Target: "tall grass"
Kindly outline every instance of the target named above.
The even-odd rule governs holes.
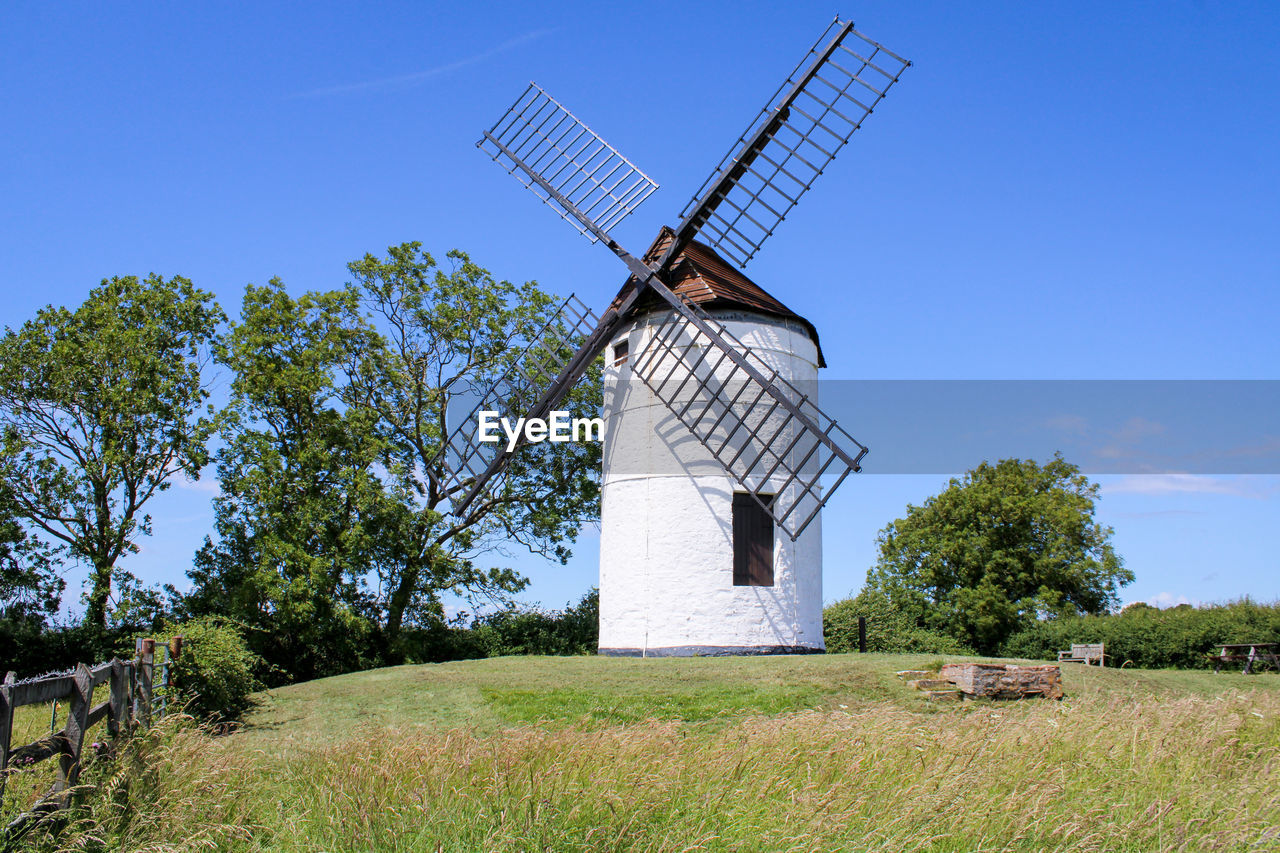
[[[458,851],[610,850],[1113,851],[1280,849],[1280,692],[1262,689],[1206,697],[1088,693],[1064,702],[974,703],[926,712],[888,700],[857,701],[846,708],[764,715],[738,713],[713,725],[664,719],[609,726],[522,726],[501,730],[368,727],[344,739],[297,747],[283,755],[257,750],[244,738],[213,738],[190,726],[162,728],[112,777],[96,781],[110,793],[93,796],[60,840],[66,848],[103,850]]]

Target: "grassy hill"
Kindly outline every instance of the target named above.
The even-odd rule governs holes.
[[[835,655],[820,657],[685,659],[513,658],[391,668],[296,685],[267,693],[241,733],[221,738],[166,726],[147,742],[149,772],[116,786],[115,806],[96,805],[81,826],[121,849],[484,851],[495,850],[928,850],[1280,850],[1280,676],[1063,668],[1067,700],[930,704],[892,674],[937,661],[921,656]]]

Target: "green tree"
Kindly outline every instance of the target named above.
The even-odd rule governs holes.
[[[141,509],[157,493],[168,488],[175,473],[195,479],[208,459],[206,443],[213,429],[212,408],[203,408],[208,395],[200,375],[223,315],[210,294],[197,289],[184,277],[164,280],[154,274],[143,280],[131,276],[104,280],[75,311],[49,305],[16,331],[8,329],[0,343],[0,487],[11,500],[16,516],[91,567],[85,623],[102,626],[107,623],[113,576],[121,556],[137,551],[136,537],[151,533],[151,520]]]
[[[309,293],[294,300],[274,278],[267,286],[246,288],[239,322],[233,324],[217,356],[233,373],[231,397],[222,429],[223,446],[217,456],[221,494],[214,500],[218,542],[206,540],[190,573],[196,587],[183,603],[184,611],[193,615],[226,614],[248,626],[251,646],[267,660],[296,678],[305,679],[357,668],[365,663],[373,613],[363,580],[375,545],[370,528],[387,501],[374,468],[381,450],[367,417],[339,406],[335,376],[348,351],[369,345],[369,330],[344,326],[352,302],[347,292]]]
[[[573,655],[594,654],[598,648],[599,630],[599,589],[593,588],[575,605],[569,605],[562,611],[548,611],[538,607],[516,605],[474,619],[470,630],[478,645],[488,657],[511,655]]]
[[[598,446],[542,443],[521,452],[492,492],[456,516],[437,453],[452,407],[458,410],[506,370],[549,317],[554,303],[531,282],[520,287],[494,279],[460,252],[450,253],[451,267],[443,270],[415,242],[391,248],[387,259],[370,256],[349,265],[356,281],[343,289],[291,298],[279,282],[248,288],[240,321],[233,325],[219,358],[233,370],[232,399],[218,462],[223,495],[216,500],[218,541],[205,543],[191,574],[196,586],[185,605],[190,613],[227,613],[258,630],[249,636],[262,655],[298,679],[366,666],[374,655],[393,654],[403,625],[440,622],[445,592],[502,599],[527,583],[509,568],[483,566],[512,541],[564,561],[579,527],[598,515]],[[598,373],[574,394],[576,405],[599,407]]]
[[[879,559],[868,575],[866,589],[884,595],[897,611],[907,614],[921,627],[943,631],[982,653],[989,654],[1014,631],[1040,617],[1102,613],[1118,604],[1118,588],[1134,580],[1111,545],[1112,530],[1094,520],[1098,488],[1075,467],[1057,455],[1043,467],[1032,460],[1009,459],[980,465],[919,506],[908,506],[908,515],[889,524],[878,534]]]
[[[56,550],[28,532],[7,510],[13,509],[0,497],[0,618],[32,621],[35,626],[42,626],[46,620],[57,612],[65,583],[56,571]]]
[[[396,518],[395,538],[399,556],[382,564],[380,605],[389,641],[394,642],[407,615],[416,619],[439,614],[439,591],[454,589],[514,591],[524,585],[511,571],[479,569],[476,562],[508,542],[517,542],[534,552],[564,562],[582,524],[598,518],[600,449],[597,443],[545,443],[526,446],[512,459],[499,481],[459,518],[448,510],[453,494],[442,485],[446,477],[437,454],[446,425],[465,413],[481,394],[522,357],[525,346],[550,319],[557,303],[532,281],[520,286],[496,280],[461,251],[448,253],[449,269],[441,269],[417,242],[391,247],[386,259],[368,255],[348,266],[355,280],[349,287],[362,308],[361,319],[380,329],[375,346],[353,352],[343,393],[347,404],[375,421],[386,450],[385,463],[389,484],[406,511]],[[596,416],[602,403],[598,364],[560,406],[577,414]]]

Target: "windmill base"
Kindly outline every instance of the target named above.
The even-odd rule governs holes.
[[[806,646],[790,646],[777,645],[773,646],[681,646],[644,649],[636,648],[600,648],[597,653],[602,656],[621,657],[687,657],[710,656],[788,655],[809,654],[825,654],[825,649]]]

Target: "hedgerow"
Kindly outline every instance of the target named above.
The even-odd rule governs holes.
[[[1036,622],[1011,636],[998,651],[1001,656],[1055,660],[1059,650],[1066,650],[1074,643],[1105,643],[1109,664],[1153,668],[1208,668],[1213,666],[1208,654],[1224,643],[1280,642],[1280,602],[1261,604],[1247,599],[1197,607],[1187,604],[1162,610],[1142,603],[1129,606],[1119,613],[1096,616],[1067,617]]]

